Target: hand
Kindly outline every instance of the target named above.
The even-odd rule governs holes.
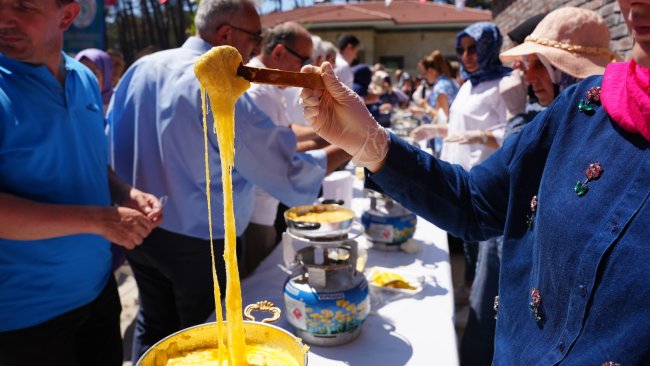
[[[125,207],[111,207],[102,209],[98,226],[98,233],[113,243],[120,245],[128,249],[132,249],[141,244],[143,240],[157,225],[144,215],[144,214],[137,210]]]
[[[388,152],[389,136],[386,130],[377,123],[369,112],[364,103],[356,93],[343,84],[337,79],[329,62],[324,62],[320,69],[326,90],[303,89],[301,93],[302,104],[305,108],[304,113],[305,117],[319,135],[329,142],[340,147],[352,156],[352,161],[358,166],[368,167],[372,170],[382,164]],[[319,72],[318,67],[308,65],[303,67],[302,72]]]
[[[129,192],[128,198],[120,202],[121,206],[127,207],[138,211],[144,214],[152,222],[157,226],[162,222],[163,203],[153,195],[141,191],[135,188],[131,188]]]
[[[425,113],[425,109],[423,107],[415,106],[411,106],[408,108],[411,113],[418,117],[422,117]]]
[[[433,138],[440,137],[445,137],[447,134],[447,129],[448,131],[447,125],[431,124],[424,124],[414,129],[411,133],[411,137],[416,141],[428,140]]]
[[[389,113],[391,112],[393,108],[392,104],[388,103],[384,103],[379,106],[379,109],[381,113]]]
[[[474,144],[485,144],[487,141],[487,135],[484,131],[478,130],[471,130],[460,134],[449,136],[442,141],[445,143]]]

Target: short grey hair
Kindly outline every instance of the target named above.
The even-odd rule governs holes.
[[[330,56],[328,57],[336,58],[338,51],[334,44],[331,42],[327,41],[323,41],[323,42],[322,46],[325,52],[325,56]]]
[[[313,46],[312,53],[312,60],[316,60],[321,57],[325,58],[326,54],[324,46],[323,41],[320,37],[316,35],[312,35],[312,42]]]
[[[255,4],[250,0],[200,0],[194,22],[198,33],[202,35],[210,34],[216,32],[217,28],[222,24],[228,23],[229,20],[241,15],[246,8],[248,6],[255,9]]]
[[[304,27],[295,22],[284,22],[270,29],[266,32],[262,46],[262,53],[266,55],[271,54],[274,48],[279,44],[283,44],[289,47],[294,47],[297,38],[302,34],[310,36]]]

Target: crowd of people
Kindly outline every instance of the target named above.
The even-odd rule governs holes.
[[[204,147],[200,88],[192,68],[195,60],[216,45],[234,46],[248,65],[292,71],[321,72],[326,89],[317,90],[254,84],[236,103],[236,149],[233,187],[240,275],[248,276],[279,242],[283,207],[315,203],[325,176],[350,161],[366,170],[366,179],[409,209],[448,232],[451,240],[462,241],[466,259],[465,285],[469,294],[470,314],[460,347],[461,365],[566,364],[629,365],[650,363],[650,322],[644,311],[649,288],[645,283],[648,231],[650,111],[650,0],[617,0],[635,42],[630,61],[624,62],[610,48],[610,32],[604,19],[594,11],[569,6],[533,16],[507,34],[516,46],[502,51],[502,31],[490,21],[471,24],[456,35],[454,60],[435,49],[418,61],[417,73],[358,62],[361,40],[349,33],[330,43],[292,21],[263,30],[254,2],[247,0],[201,0],[195,18],[196,33],[180,47],[144,55],[127,68],[119,50],[86,49],[71,57],[62,51],[63,35],[82,9],[75,0],[46,0],[21,8],[0,2],[0,324],[0,365],[121,365],[123,356],[119,319],[120,303],[113,271],[127,259],[139,287],[139,307],[132,348],[133,364],[156,342],[175,331],[205,322],[215,310],[210,252],[223,253],[224,242],[221,167],[216,136],[209,133]],[[399,109],[417,117],[420,124],[405,140],[390,132],[391,115]],[[214,241],[210,241],[204,154],[210,157]],[[218,260],[216,268],[221,290],[225,289],[225,264]]]

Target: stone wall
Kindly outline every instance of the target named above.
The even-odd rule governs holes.
[[[562,6],[573,6],[590,9],[599,13],[605,20],[609,27],[611,35],[611,48],[625,59],[629,58],[629,53],[633,45],[632,39],[629,35],[626,25],[621,14],[620,9],[616,0],[550,0],[546,1],[532,0],[494,0],[495,11],[495,16],[494,21],[499,27],[504,35],[519,24],[529,17],[542,12],[547,13]],[[507,37],[504,37],[504,50],[513,46]]]

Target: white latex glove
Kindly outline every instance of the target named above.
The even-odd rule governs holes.
[[[352,156],[352,161],[358,166],[371,168],[382,162],[388,153],[389,137],[387,131],[376,122],[366,107],[362,99],[353,91],[338,80],[334,73],[332,66],[329,62],[324,62],[320,69],[314,66],[309,65],[302,67],[302,72],[321,72],[326,89],[320,90],[304,88],[301,93],[302,102],[305,117],[317,134],[327,141],[341,148]]]
[[[427,140],[438,137],[445,137],[447,134],[447,125],[433,124],[424,124],[414,129],[411,133],[411,137],[416,141],[420,141]]]
[[[485,132],[480,130],[470,130],[463,133],[446,137],[442,142],[449,143],[472,144],[485,144],[488,138]]]

